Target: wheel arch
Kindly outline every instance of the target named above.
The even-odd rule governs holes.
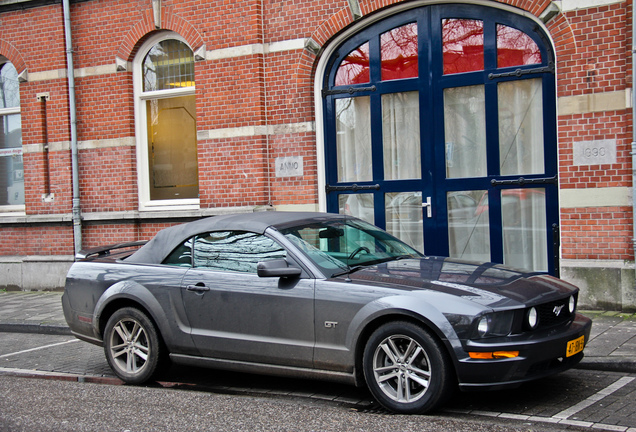
[[[363,370],[363,356],[365,348],[371,336],[377,329],[386,324],[398,321],[404,321],[419,326],[429,333],[444,349],[445,354],[451,359],[452,367],[451,371],[455,380],[457,376],[457,362],[456,357],[452,353],[454,349],[453,345],[446,334],[432,321],[424,316],[413,311],[404,309],[395,309],[374,317],[364,324],[357,337],[354,348],[355,376],[356,385],[364,385],[365,381]]]
[[[159,333],[159,338],[164,344],[166,335],[169,335],[169,329],[164,324],[167,318],[160,304],[147,288],[135,282],[125,281],[112,286],[104,292],[96,304],[93,325],[95,333],[103,340],[104,330],[109,319],[115,311],[125,307],[132,307],[137,309],[149,318]]]
[[[100,314],[98,321],[98,327],[99,335],[103,337],[104,331],[107,323],[111,316],[118,310],[128,307],[134,308],[145,314],[157,328],[159,328],[157,322],[153,316],[143,304],[136,300],[128,298],[116,298],[113,299],[105,305]]]

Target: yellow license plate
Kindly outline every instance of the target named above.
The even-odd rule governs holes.
[[[584,336],[582,336],[578,338],[567,343],[566,357],[569,357],[574,355],[582,351],[584,347],[585,343]]]

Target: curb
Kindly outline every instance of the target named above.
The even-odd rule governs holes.
[[[9,368],[0,368],[0,375],[12,376],[24,378],[35,378],[86,383],[116,385],[124,385],[125,383],[120,379],[113,377],[109,377],[89,375],[84,375],[68,373],[58,372],[19,369]]]
[[[9,323],[0,323],[0,332],[18,333],[41,334],[67,336],[72,336],[72,333],[69,327],[62,325],[49,324]]]
[[[627,357],[612,358],[592,357],[586,357],[579,364],[574,367],[575,369],[592,370],[611,372],[632,373],[636,373],[636,363],[631,359]]]

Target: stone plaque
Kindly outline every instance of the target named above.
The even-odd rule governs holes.
[[[291,157],[279,157],[275,159],[275,173],[276,177],[292,177],[303,176],[303,157],[297,156]]]
[[[587,165],[614,164],[617,162],[616,155],[616,139],[607,139],[605,140],[582,141],[573,143],[573,162],[574,166]]]

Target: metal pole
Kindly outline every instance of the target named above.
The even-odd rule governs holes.
[[[67,71],[69,94],[69,109],[70,113],[72,170],[72,192],[73,196],[72,203],[72,216],[74,239],[74,251],[77,256],[82,248],[82,230],[79,183],[78,150],[75,91],[74,74],[72,37],[71,32],[70,9],[69,0],[63,0],[64,25],[67,63]]]
[[[633,236],[632,240],[634,253],[636,260],[636,223],[635,219],[636,213],[636,81],[634,75],[636,71],[636,46],[634,36],[634,30],[636,27],[636,19],[634,5],[634,1],[632,1],[632,49],[632,95],[631,93],[632,101],[632,146],[631,150],[632,162],[632,202],[633,212],[632,216],[633,232]]]

